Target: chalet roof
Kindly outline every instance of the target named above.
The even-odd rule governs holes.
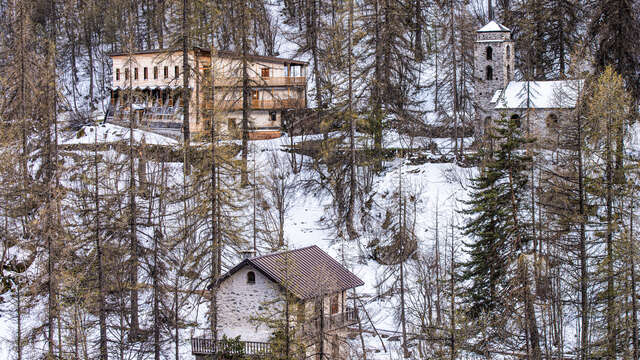
[[[364,285],[364,282],[317,246],[313,245],[308,247],[246,259],[227,272],[217,283],[221,283],[246,265],[251,265],[272,281],[282,286],[299,298],[303,300],[332,293],[340,292]]]
[[[481,28],[481,29],[477,30],[477,32],[508,32],[512,31],[508,28],[499,23],[494,20],[491,20],[491,21]]]
[[[575,107],[579,95],[584,84],[584,80],[561,80],[557,81],[511,81],[504,90],[498,90],[493,96],[491,102],[496,104],[494,109],[522,109],[526,108],[549,109],[570,109]],[[527,105],[527,98],[529,104]]]
[[[251,54],[250,53],[249,58],[256,61],[261,61],[277,63],[288,63],[300,65],[307,65],[309,62],[304,61],[280,57],[266,56]],[[149,54],[157,54],[170,52],[174,53],[183,51],[180,49],[169,49],[166,48],[162,49],[158,49],[138,50],[131,53],[132,55]],[[225,58],[240,58],[240,56],[237,52],[222,50],[218,50],[216,53],[217,56]],[[193,50],[205,55],[210,55],[210,49],[198,47],[194,47]],[[129,52],[114,52],[109,54],[110,57],[124,56],[128,56]]]

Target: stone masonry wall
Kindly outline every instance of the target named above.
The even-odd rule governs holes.
[[[494,104],[490,104],[490,101],[497,90],[505,88],[509,81],[513,80],[514,68],[514,44],[510,37],[510,33],[506,32],[485,32],[477,34],[474,51],[474,64],[475,94],[477,109],[477,129],[483,130],[486,124],[484,122],[486,118],[491,116],[491,110]],[[486,80],[486,72],[487,66],[491,66],[493,70],[493,80]],[[487,49],[490,46],[492,50],[492,59],[487,59]]]
[[[217,296],[218,304],[218,326],[220,333],[232,337],[241,336],[241,340],[245,341],[268,342],[273,331],[262,322],[257,321],[257,317],[282,314],[283,302],[279,301],[281,297],[280,287],[251,266],[248,265],[238,271],[220,285]],[[255,284],[247,284],[247,274],[250,270],[255,273]]]

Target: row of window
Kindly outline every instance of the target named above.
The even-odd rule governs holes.
[[[143,79],[148,81],[149,75],[148,67],[143,67]],[[153,67],[153,79],[159,79],[159,71],[158,67]],[[165,79],[169,79],[169,67],[164,65],[163,74]],[[180,67],[175,65],[174,70],[174,78],[178,78],[180,75]],[[133,69],[133,76],[134,80],[139,80],[139,74],[138,69],[137,67]],[[129,81],[129,68],[124,68],[124,79]],[[119,81],[121,78],[121,71],[118,67],[116,70],[116,81]]]

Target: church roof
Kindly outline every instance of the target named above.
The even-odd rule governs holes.
[[[491,21],[481,28],[481,29],[477,30],[477,32],[510,32],[511,30],[499,23],[494,20],[491,20]]]
[[[307,299],[328,294],[340,292],[364,285],[363,281],[314,244],[308,247],[246,259],[227,272],[217,283],[220,283],[246,265],[251,265],[272,281],[282,286],[301,299]]]
[[[584,85],[584,80],[562,80],[558,81],[511,81],[504,90],[498,90],[494,95],[491,102],[496,104],[494,109],[516,109],[533,108],[542,109],[546,108],[553,109],[569,109],[575,107],[579,95]]]

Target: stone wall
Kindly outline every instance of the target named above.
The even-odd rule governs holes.
[[[505,88],[509,81],[513,80],[514,72],[514,43],[509,32],[483,32],[477,34],[474,51],[474,65],[475,95],[477,110],[476,112],[477,128],[481,130],[486,126],[485,119],[492,116],[491,111],[494,104],[490,104],[490,101],[497,90]],[[493,80],[487,80],[487,66],[491,66],[493,70]],[[492,59],[487,59],[487,50],[490,46],[492,50]]]
[[[559,142],[559,131],[561,127],[566,125],[568,121],[572,121],[571,116],[572,109],[531,109],[529,112],[529,118],[527,119],[527,109],[502,109],[500,110],[494,110],[487,114],[494,121],[502,117],[509,118],[516,116],[520,117],[521,125],[522,129],[527,130],[530,136],[536,138],[538,147],[553,150],[563,146]]]
[[[218,306],[218,328],[221,334],[231,337],[241,336],[242,341],[268,342],[273,330],[256,318],[282,314],[283,304],[280,287],[251,266],[247,265],[222,282],[217,294]],[[247,274],[251,270],[255,275],[255,284],[247,284]]]

